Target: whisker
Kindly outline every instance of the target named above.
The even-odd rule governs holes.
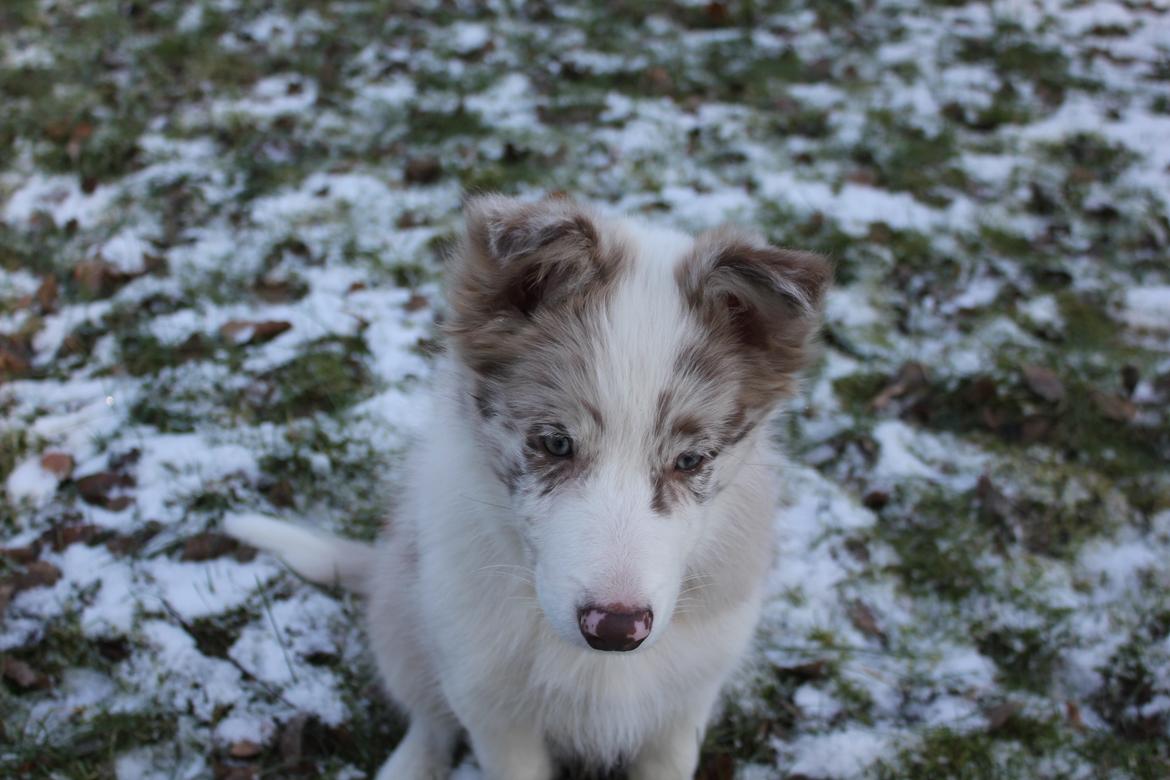
[[[468,494],[461,493],[459,497],[478,504],[479,504],[501,510],[511,512],[514,508],[504,505],[498,504],[480,499]]]

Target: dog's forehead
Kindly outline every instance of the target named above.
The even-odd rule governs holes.
[[[580,435],[605,437],[614,446],[617,438],[628,440],[631,452],[652,441],[681,416],[714,422],[732,413],[736,397],[735,359],[712,336],[685,296],[679,282],[679,266],[692,260],[695,240],[687,234],[624,219],[612,219],[598,225],[607,243],[621,259],[620,271],[603,293],[582,300],[580,308],[571,306],[548,312],[542,322],[543,336],[531,343],[516,368],[507,402],[514,413],[540,421],[559,420]]]
[[[680,387],[680,357],[704,341],[705,332],[683,296],[677,278],[677,269],[693,252],[694,240],[684,233],[634,222],[621,222],[616,227],[626,241],[628,265],[606,303],[599,342],[594,354],[599,406],[604,414],[628,424],[647,419],[648,410],[657,415],[666,391]]]

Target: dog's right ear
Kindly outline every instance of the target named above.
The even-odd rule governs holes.
[[[579,299],[582,294],[611,277],[615,266],[605,258],[594,217],[584,208],[568,198],[550,197],[534,203],[497,195],[472,196],[464,205],[465,232],[452,262],[448,295],[452,315],[447,329],[471,366],[484,374],[500,365],[508,338],[527,326],[543,310],[550,309],[563,302]]]

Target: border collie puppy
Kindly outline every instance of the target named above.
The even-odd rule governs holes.
[[[380,780],[447,777],[458,738],[464,733],[489,780],[550,780],[562,759],[600,770],[622,768],[635,780],[689,779],[696,771],[702,737],[725,681],[745,652],[758,620],[780,478],[767,424],[780,402],[792,394],[808,353],[832,269],[817,255],[773,247],[755,233],[727,226],[694,235],[605,215],[564,197],[527,202],[500,196],[479,196],[465,204],[465,231],[449,267],[447,353],[439,365],[427,423],[409,461],[401,507],[373,548],[257,516],[236,516],[227,525],[232,535],[277,554],[311,581],[342,584],[366,595],[369,636],[388,694],[409,716],[409,731],[377,775]]]

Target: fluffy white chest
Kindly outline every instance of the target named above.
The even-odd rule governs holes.
[[[465,528],[467,520],[431,514],[422,538],[442,533],[444,545],[423,544],[419,589],[426,603],[424,617],[445,693],[460,718],[496,717],[529,722],[542,731],[555,751],[604,766],[632,755],[642,743],[699,700],[710,699],[750,640],[758,612],[758,590],[741,603],[712,614],[675,619],[662,639],[650,647],[630,653],[603,653],[571,646],[553,632],[541,616],[528,584],[497,559],[495,540],[451,530],[441,533],[446,520]]]
[[[692,705],[694,699],[708,698],[713,687],[719,686],[749,640],[755,621],[756,605],[751,603],[702,623],[675,622],[660,642],[641,653],[593,653],[570,647],[552,635],[534,651],[524,693],[527,705],[541,712],[541,724],[551,743],[567,753],[600,759],[604,764],[627,756]]]

